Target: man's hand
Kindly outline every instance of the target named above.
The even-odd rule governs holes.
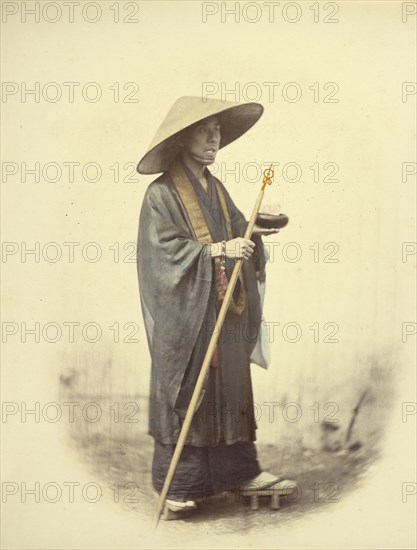
[[[273,228],[265,228],[255,224],[254,227],[252,234],[254,235],[263,236],[267,236],[269,235],[278,233],[281,229]]]
[[[242,258],[248,260],[252,255],[255,247],[255,243],[251,240],[240,237],[227,241],[226,240],[226,244],[225,251],[226,257],[231,258],[237,259]],[[214,243],[210,245],[211,256],[214,258],[221,256],[221,243]]]
[[[252,255],[256,244],[251,240],[239,237],[226,242],[226,248],[225,252],[227,257],[237,259],[242,258],[248,260]],[[264,228],[255,224],[252,235],[266,236],[277,233],[281,230],[274,228]],[[221,243],[212,243],[210,246],[211,257],[215,258],[221,256]]]

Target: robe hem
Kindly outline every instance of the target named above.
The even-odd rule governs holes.
[[[189,446],[198,447],[206,447],[217,446],[221,444],[228,445],[233,445],[240,442],[253,442],[257,441],[256,434],[253,434],[253,437],[241,437],[230,439],[225,440],[224,438],[213,441],[203,443],[197,442],[193,439],[189,440],[187,438],[185,445]],[[156,441],[161,444],[168,445],[176,445],[178,441],[179,436],[176,438],[167,437],[163,438],[160,438],[152,434],[149,430],[148,434]]]

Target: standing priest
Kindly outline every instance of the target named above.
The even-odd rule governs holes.
[[[138,164],[140,174],[162,173],[146,190],[140,216],[138,242],[138,270],[141,304],[152,361],[150,393],[149,432],[155,442],[152,470],[153,486],[161,492],[166,475],[230,276],[237,258],[245,259],[227,314],[182,454],[169,490],[166,505],[175,517],[196,508],[196,501],[226,489],[266,488],[283,480],[260,469],[254,442],[256,438],[250,365],[259,338],[262,308],[258,285],[265,277],[265,257],[261,235],[276,233],[276,229],[255,228],[251,240],[243,238],[247,222],[230,197],[224,186],[206,167],[215,161],[218,150],[241,136],[255,124],[263,112],[263,107],[256,103],[241,104],[183,96],[176,101],[159,128],[148,151]]]

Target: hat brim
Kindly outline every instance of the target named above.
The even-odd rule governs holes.
[[[264,109],[262,105],[258,103],[247,103],[226,108],[209,116],[216,116],[220,124],[221,139],[219,147],[220,149],[237,139],[250,129],[260,118]],[[197,123],[202,121],[210,117],[203,117],[170,136],[149,150],[139,162],[137,166],[137,171],[142,174],[154,174],[166,171],[179,152],[179,148],[177,138],[181,132]]]

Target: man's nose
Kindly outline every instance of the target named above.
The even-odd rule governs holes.
[[[217,140],[219,137],[219,133],[217,131],[209,130],[208,135],[208,139],[210,142],[217,141]]]

